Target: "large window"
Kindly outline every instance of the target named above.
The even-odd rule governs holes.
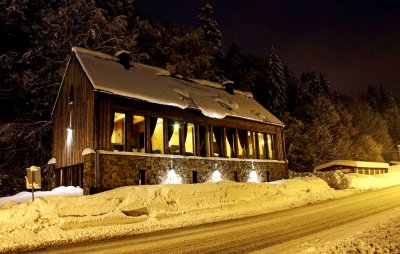
[[[271,134],[267,134],[267,147],[268,155],[268,159],[276,159],[275,150],[275,135]]]
[[[265,143],[264,134],[262,133],[257,133],[258,143],[258,153],[259,157],[257,158],[261,159],[265,159],[266,158]]]
[[[164,153],[164,132],[163,125],[164,127],[164,122],[162,118],[158,118],[150,117],[150,126],[151,146],[151,153],[155,153],[162,154]]]
[[[276,145],[276,135],[261,132],[232,128],[187,122],[132,114],[120,112],[113,113],[111,143],[113,151],[132,151],[134,152],[164,154],[164,153],[180,155],[210,157],[244,158],[255,159],[268,159],[272,160],[277,158]]]
[[[221,127],[213,127],[212,130],[212,147],[213,157],[222,157],[224,156],[223,151],[224,153],[223,142],[223,128]]]
[[[114,151],[123,151],[125,146],[125,114],[123,113],[119,113],[115,112],[114,115],[112,129],[113,129],[111,139],[112,146]]]
[[[140,152],[144,153],[145,151],[146,144],[145,127],[145,118],[144,116],[140,116],[134,115],[133,118],[132,133],[131,131],[132,139],[132,151],[136,152]]]
[[[205,125],[199,125],[199,132],[200,150],[200,156],[205,157],[209,157],[210,155],[210,144],[209,131],[209,127]]]
[[[229,158],[236,158],[236,133],[235,129],[231,128],[226,128],[226,145],[225,143],[226,149],[226,156]]]
[[[185,123],[184,126],[184,137],[185,151],[185,155],[192,155],[190,156],[196,155],[196,151],[195,132],[195,125],[192,123]]]
[[[172,154],[180,154],[180,128],[182,128],[182,124],[181,123],[177,121],[169,120],[168,123],[168,141],[169,153]]]
[[[239,140],[237,147],[238,145],[238,158],[247,158],[247,146],[248,148],[247,141],[247,131],[243,130],[238,130],[238,142]]]
[[[256,139],[255,134],[257,133],[250,131],[248,131],[247,134],[248,152],[248,158],[255,158],[257,157],[256,150]]]

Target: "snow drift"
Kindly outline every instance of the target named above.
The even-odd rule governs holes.
[[[70,242],[75,242],[124,236],[165,229],[196,225],[274,211],[337,197],[337,193],[322,180],[315,177],[307,177],[268,183],[246,183],[224,182],[189,185],[169,185],[129,186],[90,196],[72,197],[74,196],[37,198],[34,202],[27,202],[5,209],[0,209],[0,234],[3,239],[0,243],[0,252],[28,249],[51,244]]]

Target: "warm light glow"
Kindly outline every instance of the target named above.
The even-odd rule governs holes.
[[[167,176],[163,183],[166,184],[181,184],[182,182],[182,178],[177,174],[176,173],[174,169],[172,169],[168,171]]]
[[[174,124],[174,129],[179,129],[179,126],[181,126],[177,123]]]
[[[249,175],[248,182],[260,182],[259,177],[256,171],[254,170],[252,170]]]
[[[67,128],[67,146],[70,146],[72,144],[73,136],[73,130],[71,128]]]
[[[219,170],[214,170],[212,174],[211,181],[212,182],[218,182],[223,180],[222,177],[222,176]]]
[[[125,118],[125,114],[121,113],[115,113],[114,120],[115,121],[117,121]]]

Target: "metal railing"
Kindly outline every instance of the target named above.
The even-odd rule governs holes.
[[[77,164],[55,169],[55,174],[56,186],[78,186],[82,187],[83,185],[83,163],[81,164]]]

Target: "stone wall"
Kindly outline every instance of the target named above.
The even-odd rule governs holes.
[[[145,170],[145,184],[159,184],[166,183],[170,170],[173,169],[175,174],[174,177],[180,179],[182,183],[193,183],[193,171],[197,171],[197,183],[210,182],[216,169],[220,172],[223,180],[235,181],[235,170],[237,175],[238,181],[243,182],[248,181],[250,175],[257,178],[252,180],[262,182],[279,180],[287,178],[286,163],[279,161],[238,159],[193,157],[166,155],[157,155],[122,152],[99,151],[94,154],[90,154],[84,155],[84,192],[88,193],[96,191],[100,191],[128,185],[138,185],[140,181],[140,170]],[[98,162],[98,167],[96,170],[96,162]]]

